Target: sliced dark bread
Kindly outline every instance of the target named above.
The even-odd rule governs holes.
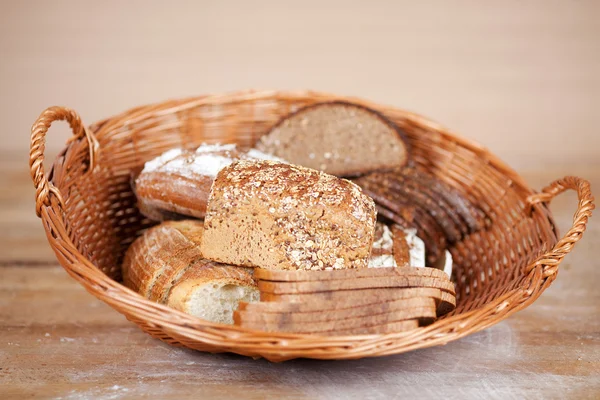
[[[305,107],[279,121],[270,131],[257,142],[256,148],[263,152],[285,159],[289,162],[344,177],[361,175],[372,171],[393,169],[404,166],[408,160],[407,142],[402,131],[390,121],[379,113],[360,105],[344,102],[327,102]]]

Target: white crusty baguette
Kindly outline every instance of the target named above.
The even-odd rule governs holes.
[[[129,247],[123,265],[124,284],[149,299],[213,322],[233,323],[232,316],[240,301],[249,302],[258,301],[259,295],[256,283],[252,278],[251,269],[216,263],[203,257],[199,247],[203,230],[202,222],[190,220],[165,222],[148,230]]]
[[[209,199],[201,248],[205,257],[221,262],[237,265],[273,269],[298,269],[309,270],[359,268],[366,268],[372,244],[376,219],[375,205],[372,199],[362,193],[358,186],[348,181],[311,169],[273,161],[238,161],[222,169],[215,179]]]
[[[391,169],[404,166],[408,159],[407,145],[402,132],[390,121],[380,114],[360,105],[344,102],[328,102],[307,106],[284,118],[256,143],[256,148],[262,151],[282,158],[292,163],[323,171],[338,176],[355,176],[373,171]]]
[[[140,211],[147,217],[154,220],[176,219],[182,216],[203,218],[205,213],[207,201],[212,183],[219,170],[235,161],[245,159],[280,159],[254,149],[248,150],[242,150],[237,148],[236,144],[205,144],[194,150],[172,149],[145,163],[144,168],[135,180],[134,186]]]

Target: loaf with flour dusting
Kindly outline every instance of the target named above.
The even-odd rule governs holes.
[[[138,206],[142,214],[153,220],[179,219],[187,217],[203,218],[206,210],[206,206],[211,186],[219,170],[237,160],[266,159],[280,159],[254,149],[248,150],[241,150],[234,144],[201,145],[195,150],[171,149],[158,157],[147,162],[139,175],[135,180],[134,188],[138,201]]]
[[[376,212],[373,200],[364,194],[358,186],[348,181],[315,170],[274,161],[238,161],[224,168],[218,173],[211,191],[206,214],[201,248],[204,256],[217,261],[230,264],[271,269],[293,269],[312,270],[358,268],[366,268],[373,240],[376,220]]]

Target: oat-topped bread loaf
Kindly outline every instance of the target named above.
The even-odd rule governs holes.
[[[211,191],[206,215],[201,250],[206,258],[230,264],[271,269],[298,269],[309,270],[359,268],[366,268],[373,240],[376,218],[374,201],[364,194],[358,186],[348,181],[315,170],[274,161],[238,161],[222,169],[216,177]]]
[[[251,269],[222,264],[205,259],[200,252],[200,243],[204,225],[199,221],[188,220],[165,222],[148,230],[131,245],[126,254],[123,265],[123,275],[125,285],[149,299],[210,321],[233,324],[232,316],[240,301],[249,302],[258,301],[259,295],[256,283],[253,279]]]
[[[405,165],[408,158],[407,146],[402,132],[394,124],[378,113],[362,106],[344,102],[330,102],[317,104],[303,108],[280,121],[256,144],[256,148],[262,151],[282,158],[292,163],[323,171],[338,176],[355,176],[377,170],[384,170]]]
[[[246,151],[238,149],[235,144],[214,144],[212,145],[203,145],[194,150],[173,149],[146,163],[142,171],[136,179],[134,186],[140,211],[149,218],[155,220],[175,219],[187,216],[203,218],[206,210],[206,204],[212,183],[219,170],[235,161],[245,159],[280,159],[253,149]]]

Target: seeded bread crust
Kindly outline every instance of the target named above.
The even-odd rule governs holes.
[[[305,107],[283,118],[265,135],[254,146],[263,152],[283,158],[292,163],[319,170],[338,176],[358,176],[375,170],[385,170],[404,166],[409,160],[408,142],[403,132],[394,124],[380,113],[360,105],[341,101],[321,103]]]
[[[201,250],[206,257],[221,262],[235,265],[273,269],[299,269],[308,270],[366,268],[373,240],[376,218],[374,200],[363,194],[358,186],[348,181],[311,169],[273,161],[238,161],[220,171],[212,187],[206,217]]]

